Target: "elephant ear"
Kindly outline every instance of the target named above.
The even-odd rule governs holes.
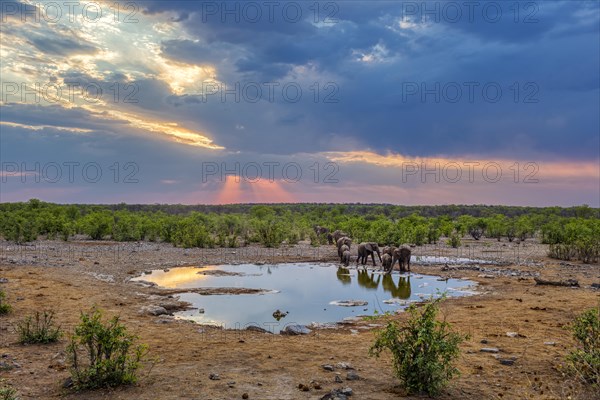
[[[372,243],[366,243],[365,245],[365,249],[371,252],[373,251],[373,248]]]

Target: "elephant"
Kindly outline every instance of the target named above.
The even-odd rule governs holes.
[[[344,245],[348,246],[349,249],[351,246],[352,241],[350,238],[346,237],[342,237],[337,240],[337,246],[338,256],[341,260],[342,254],[341,247]]]
[[[340,238],[344,237],[348,237],[349,235],[344,232],[340,230],[337,230],[333,232],[332,237],[334,242],[337,243]]]
[[[319,226],[320,225],[316,225],[313,227],[316,234],[320,236],[321,235],[328,234],[330,230],[328,228]]]
[[[320,225],[315,225],[313,228],[315,232],[315,234],[319,237],[325,236],[327,239],[329,244],[333,244],[333,235],[331,235],[330,231],[328,228],[319,226]]]
[[[388,270],[391,270],[392,258],[392,256],[384,251],[384,253],[382,257],[382,265],[385,272],[388,272]]]
[[[342,256],[342,262],[346,267],[349,265],[351,257],[351,254],[349,250],[344,250]]]
[[[343,261],[343,256],[344,252],[348,251],[349,253],[350,249],[349,246],[343,243],[339,250],[339,253],[341,253],[340,257],[340,261],[344,262]]]
[[[358,251],[357,266],[360,262],[364,266],[366,265],[367,259],[370,254],[371,258],[372,256],[373,266],[376,266],[376,262],[374,257],[374,253],[377,253],[381,263],[382,261],[381,255],[378,244],[375,242],[361,242],[358,247]]]
[[[392,271],[395,265],[396,261],[400,262],[399,263],[400,272],[410,271],[410,265],[411,251],[410,247],[406,245],[403,245],[393,250],[393,254],[392,267],[388,273]]]
[[[390,254],[388,255],[393,256],[393,252],[394,248],[393,246],[386,246],[382,249],[382,253],[385,254]]]

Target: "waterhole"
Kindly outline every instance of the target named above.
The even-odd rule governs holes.
[[[407,307],[411,303],[438,296],[445,291],[449,297],[473,295],[476,282],[457,279],[444,280],[436,276],[409,273],[384,275],[380,271],[338,267],[334,265],[299,263],[262,265],[248,264],[174,268],[167,271],[156,270],[133,280],[152,282],[161,287],[180,290],[179,298],[192,304],[194,309],[176,313],[177,318],[189,319],[202,324],[218,325],[230,329],[243,329],[251,324],[273,331],[288,324],[335,323],[350,317],[375,315]],[[227,288],[217,295],[205,295],[189,291],[201,288]],[[244,291],[236,290],[241,289],[263,289],[251,294],[230,294]]]

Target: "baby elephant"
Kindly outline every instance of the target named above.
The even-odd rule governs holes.
[[[390,272],[392,267],[392,257],[390,254],[386,253],[385,252],[382,256],[382,264],[383,268],[386,273]]]
[[[350,262],[351,254],[349,250],[345,250],[342,254],[342,263],[344,264],[347,268]]]
[[[349,246],[345,244],[343,244],[342,246],[341,244],[339,251],[340,261],[343,262],[343,253],[350,250]]]

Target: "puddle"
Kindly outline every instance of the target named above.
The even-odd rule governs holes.
[[[398,274],[384,275],[379,272],[340,268],[334,265],[300,263],[294,264],[261,265],[249,264],[174,268],[168,271],[156,270],[132,280],[152,282],[161,287],[176,290],[181,289],[180,299],[192,303],[196,309],[175,313],[177,317],[205,324],[217,325],[233,329],[242,329],[249,325],[256,325],[272,331],[278,331],[288,324],[302,324],[339,322],[346,318],[393,311],[406,307],[412,302],[424,300],[437,293],[446,291],[449,297],[472,295],[476,282],[456,279],[439,280],[437,276],[414,274]],[[200,288],[236,288],[265,289],[261,294],[235,294],[203,295],[185,291]],[[277,310],[289,313],[278,321],[272,314]]]

